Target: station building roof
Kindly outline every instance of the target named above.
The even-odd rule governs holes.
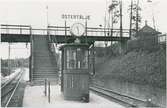
[[[148,36],[154,35],[161,34],[161,32],[157,31],[153,28],[148,25],[147,24],[146,22],[145,25],[145,26],[141,28],[138,32],[138,34],[139,36],[144,35],[150,35]]]

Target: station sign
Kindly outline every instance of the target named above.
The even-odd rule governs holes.
[[[68,19],[81,20],[90,20],[90,15],[80,15],[66,14],[62,14],[61,17],[63,19]]]

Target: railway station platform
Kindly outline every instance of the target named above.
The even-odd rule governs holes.
[[[112,102],[106,99],[91,92],[90,93],[90,101],[89,103],[85,103],[77,101],[68,101],[63,99],[63,95],[61,94],[60,87],[59,85],[52,85],[51,88],[51,95],[50,104],[48,101],[48,97],[44,95],[44,86],[32,86],[28,85],[25,90],[23,102],[23,107],[40,107],[46,107],[53,108],[51,107],[60,108],[92,108],[125,108],[124,106],[117,104],[119,103]]]

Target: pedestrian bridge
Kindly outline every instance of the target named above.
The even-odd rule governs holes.
[[[2,24],[1,27],[1,42],[30,42],[31,37],[32,35],[35,36],[43,35],[45,36],[50,35],[53,41],[51,42],[60,43],[69,43],[74,41],[76,37],[75,37],[71,35],[69,26],[48,26],[48,28],[47,29],[43,29],[33,28],[29,25],[10,25]],[[80,38],[83,42],[93,43],[91,42],[100,41],[126,41],[129,39],[130,39],[129,33],[129,29],[123,29],[122,31],[123,35],[121,37],[120,35],[120,29],[119,29],[101,28],[100,26],[99,28],[93,27],[86,27],[86,30],[84,35],[80,37],[78,37],[76,38]]]

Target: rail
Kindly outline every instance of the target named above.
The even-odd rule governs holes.
[[[134,97],[122,94],[119,93],[109,89],[98,86],[93,86],[95,87],[103,90],[106,91],[113,93],[120,96],[127,97],[127,98],[137,100],[137,101],[146,102],[148,100],[144,100]]]
[[[134,107],[143,106],[141,107],[145,106],[149,107],[150,106],[156,106],[156,107],[158,106],[153,104],[153,102],[152,104],[150,100],[144,100],[134,97],[122,94],[109,89],[104,88],[100,86],[96,86],[98,85],[92,84],[94,85],[90,87],[90,91],[91,90],[98,93],[99,94],[104,96],[110,99],[114,100],[119,103],[129,107]]]
[[[114,100],[113,99],[117,102],[119,102],[119,103],[128,107],[136,107],[136,105],[132,104],[117,98],[112,97],[112,96],[101,91],[94,87],[90,87],[90,90],[97,93],[102,96],[104,96],[108,99]]]
[[[8,80],[3,84],[2,83],[1,90],[1,106],[4,107],[8,107],[9,104],[16,91],[16,90],[18,87],[22,78],[23,73],[22,69],[20,72],[15,75],[10,79]]]

